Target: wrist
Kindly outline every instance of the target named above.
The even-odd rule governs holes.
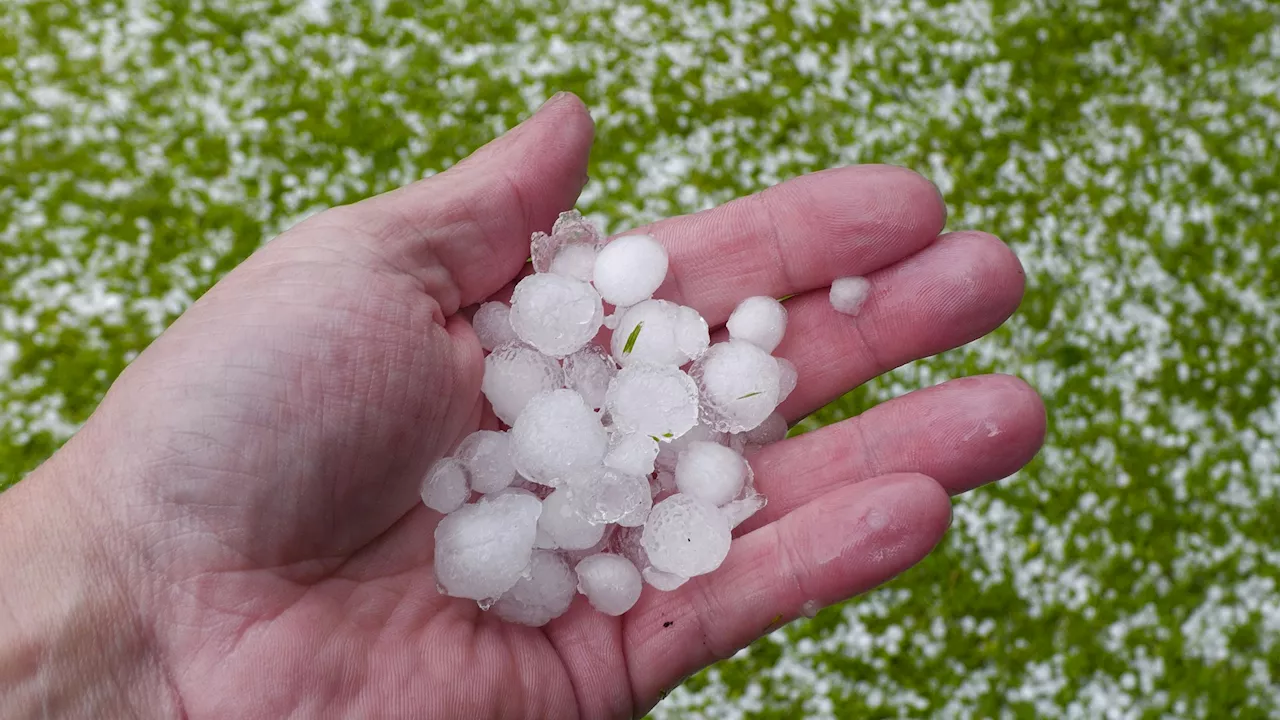
[[[165,669],[155,653],[151,630],[141,619],[136,594],[141,582],[127,560],[128,552],[124,539],[89,498],[92,479],[76,469],[74,442],[26,479],[0,497],[0,631],[0,717],[173,717],[180,714],[175,694],[170,690]]]

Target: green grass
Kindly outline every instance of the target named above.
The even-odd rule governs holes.
[[[1280,6],[1270,3],[1024,1],[806,3],[694,3],[691,9],[651,2],[559,13],[550,2],[336,2],[320,14],[274,0],[130,3],[7,0],[0,10],[0,486],[12,483],[50,454],[87,416],[115,376],[173,317],[262,242],[305,215],[444,169],[561,89],[578,92],[594,110],[598,140],[582,209],[614,229],[709,206],[805,172],[849,162],[889,162],[914,168],[935,179],[948,197],[951,228],[989,229],[1013,245],[1028,268],[1028,295],[1016,318],[986,341],[896,370],[817,414],[807,427],[844,418],[887,398],[955,376],[992,371],[1018,373],[1044,393],[1051,415],[1047,450],[1017,478],[958,500],[954,530],[939,552],[887,588],[782,629],[676,690],[654,714],[661,717],[1107,717],[1263,717],[1280,712],[1280,556],[1280,301]]]

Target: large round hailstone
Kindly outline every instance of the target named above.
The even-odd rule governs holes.
[[[755,428],[777,407],[780,382],[779,365],[772,356],[753,344],[736,339],[713,345],[691,368],[690,373],[697,383],[703,398],[703,411],[709,423],[715,430],[736,433]]]
[[[867,279],[862,277],[843,277],[833,281],[829,296],[830,302],[834,309],[841,313],[852,316],[857,316],[870,293],[871,285]]]
[[[594,547],[602,539],[605,529],[604,525],[591,522],[580,514],[572,502],[567,488],[558,488],[543,501],[543,510],[538,522],[538,528],[551,540],[555,547],[567,550],[580,550]]]
[[[610,447],[603,461],[606,466],[634,475],[647,476],[653,473],[660,444],[651,437],[640,433],[613,433],[610,439]]]
[[[506,304],[499,302],[487,302],[480,305],[472,319],[472,326],[484,350],[491,351],[502,345],[518,340],[515,332],[510,323],[510,309]]]
[[[732,501],[747,483],[751,471],[745,459],[731,449],[717,443],[703,442],[693,442],[680,454],[674,473],[678,492],[698,498],[718,507]]]
[[[731,541],[731,531],[728,520],[719,509],[707,502],[683,493],[677,493],[657,504],[649,515],[642,536],[642,544],[653,567],[661,571],[688,578],[712,572],[721,565],[728,553]]]
[[[662,300],[645,300],[627,310],[621,317],[611,339],[611,352],[618,364],[624,367],[634,362],[645,362],[662,365],[681,366],[700,356],[709,347],[709,330],[705,320],[692,309]]]
[[[511,343],[498,348],[485,359],[481,389],[499,419],[509,426],[514,423],[531,398],[540,393],[562,387],[564,383],[564,377],[561,367],[552,359],[521,343]]]
[[[608,447],[608,436],[597,415],[588,407],[579,394],[571,390],[560,389],[542,393],[531,399],[515,422],[510,432],[513,460],[516,469],[523,477],[541,484],[558,487],[562,479],[576,470],[594,467],[601,464]]]
[[[516,479],[516,472],[512,460],[509,433],[485,430],[481,430],[473,433],[463,440],[455,452],[455,456],[464,463],[468,471],[471,489],[480,493],[492,493],[507,488]]]
[[[554,552],[543,550],[533,550],[527,574],[519,579],[513,587],[501,596],[492,608],[502,619],[526,626],[540,627],[567,611],[576,592],[576,576],[566,561]]]
[[[580,349],[590,341],[598,331],[603,320],[603,308],[600,297],[588,283],[560,275],[544,273],[528,276],[517,285],[513,293],[510,316],[511,325],[520,339],[545,354],[556,357],[564,357]]]
[[[578,579],[578,588],[596,610],[609,616],[618,616],[631,609],[638,600],[643,588],[640,572],[627,559],[617,555],[602,553],[582,559],[575,568]]]
[[[567,490],[570,503],[579,515],[592,523],[601,524],[616,523],[625,527],[635,527],[643,524],[652,505],[652,495],[647,477],[639,475],[632,475],[604,466],[580,470],[566,477],[563,489]]]
[[[661,444],[659,452],[655,460],[655,467],[661,470],[674,471],[680,453],[694,441],[705,441],[723,444],[727,443],[727,433],[715,430],[704,422],[700,422],[683,435]]]
[[[617,431],[628,433],[640,433],[659,441],[672,440],[684,434],[697,423],[699,411],[698,389],[693,379],[675,367],[645,363],[633,363],[623,368],[610,383],[606,398],[605,407]]]
[[[434,564],[437,582],[447,595],[481,601],[495,599],[513,587],[529,565],[542,503],[531,494],[509,490],[482,498],[478,503],[465,505],[442,519],[435,532],[435,555]]]
[[[767,296],[754,296],[742,301],[732,313],[725,325],[731,338],[751,342],[767,352],[772,352],[783,339],[787,323],[787,310],[778,300]]]
[[[603,406],[605,397],[609,383],[617,372],[617,365],[609,355],[597,345],[591,344],[566,357],[563,362],[566,387],[578,392],[590,407],[599,408]]]
[[[659,287],[665,279],[668,269],[668,256],[664,247],[649,235],[633,235],[618,238],[607,244],[596,254],[593,275],[593,282],[604,301],[619,307],[629,307],[649,298]]]
[[[466,467],[457,458],[447,457],[438,461],[432,466],[422,484],[420,492],[424,504],[429,508],[445,514],[454,512],[464,504],[470,495]]]

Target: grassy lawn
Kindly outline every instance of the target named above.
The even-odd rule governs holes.
[[[683,685],[653,713],[658,718],[929,717],[1267,717],[1280,713],[1280,24],[1277,2],[980,0],[622,3],[477,2],[210,0],[6,0],[0,4],[0,488],[18,480],[74,432],[127,362],[214,281],[264,241],[304,216],[446,168],[562,88],[582,95],[598,121],[597,145],[582,208],[613,229],[702,208],[829,165],[879,161],[912,167],[936,180],[949,200],[949,227],[989,229],[1013,245],[1028,270],[1028,296],[1014,320],[991,337],[960,350],[906,366],[849,394],[808,421],[809,427],[856,414],[879,401],[959,375],[996,371],[1021,375],[1043,392],[1051,414],[1047,449],[1018,477],[957,500],[953,532],[936,554],[885,589],[792,624]]]

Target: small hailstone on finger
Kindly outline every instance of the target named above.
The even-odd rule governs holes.
[[[517,490],[510,489],[482,498],[478,503],[465,505],[442,519],[435,531],[434,567],[437,581],[445,594],[480,601],[496,599],[512,587],[526,571],[531,557],[541,505],[535,496]]]
[[[863,277],[843,277],[833,281],[830,292],[830,302],[833,308],[841,313],[852,316],[856,316],[870,293],[871,286],[869,281]]]
[[[664,247],[649,235],[634,235],[620,237],[605,245],[595,257],[593,280],[596,288],[604,300],[612,305],[624,307],[634,305],[649,298],[661,285],[666,276],[668,268],[668,256]]]
[[[642,591],[642,579],[640,573],[631,562],[621,556],[602,553],[584,559],[578,563],[575,569],[578,576],[578,590],[585,595],[592,606],[602,613],[612,616],[621,615],[635,605]]]
[[[591,522],[576,511],[566,488],[560,488],[552,492],[543,502],[543,509],[538,521],[538,530],[546,535],[556,548],[568,550],[578,550],[590,548],[600,542],[605,530],[605,525]]]
[[[645,525],[641,542],[654,568],[685,577],[693,577],[712,572],[721,565],[728,553],[732,537],[728,519],[718,508],[700,499],[678,492],[655,505]]]
[[[787,310],[778,300],[767,296],[754,296],[742,301],[731,314],[726,324],[727,329],[731,338],[751,342],[767,352],[772,352],[783,339],[787,323]]]
[[[493,351],[498,347],[518,339],[510,323],[510,307],[500,302],[487,302],[480,305],[472,319],[472,326],[484,350]]]
[[[731,449],[715,443],[701,441],[692,443],[680,454],[675,470],[675,481],[679,492],[698,498],[718,507],[732,501],[746,484],[750,469],[744,458]]]
[[[642,571],[642,577],[647,583],[656,589],[665,592],[674,591],[688,581],[688,578],[658,570],[651,566],[647,566]]]
[[[510,343],[499,347],[485,359],[481,389],[497,417],[508,425],[513,425],[531,398],[540,393],[562,387],[564,383],[563,371],[555,361],[527,345],[520,343]]]
[[[588,283],[556,274],[544,273],[527,276],[517,284],[512,296],[510,322],[519,338],[546,355],[564,357],[582,348],[595,336],[603,320],[603,308],[600,297]]]
[[[467,472],[463,463],[456,458],[446,457],[436,462],[429,471],[421,487],[420,494],[425,505],[429,508],[445,514],[454,512],[464,504],[470,495]]]
[[[653,473],[655,460],[659,452],[659,443],[649,436],[641,433],[625,433],[617,432],[611,438],[610,447],[604,459],[604,465],[634,475],[647,476]]]
[[[744,497],[724,505],[720,510],[728,523],[731,530],[736,528],[760,510],[767,504],[765,496],[749,490]]]
[[[610,355],[597,345],[591,344],[566,357],[563,362],[566,386],[570,389],[577,391],[591,408],[597,409],[603,406],[609,383],[617,372],[617,367]]]
[[[504,432],[481,430],[468,436],[458,447],[455,454],[466,466],[470,480],[471,489],[480,493],[493,493],[508,487],[515,481],[516,473],[512,460],[509,435]]]
[[[608,446],[608,436],[598,417],[576,392],[564,388],[542,393],[531,399],[510,430],[513,463],[517,471],[528,480],[555,487],[559,486],[562,478],[576,470],[597,467],[602,462]]]
[[[715,430],[737,433],[757,427],[777,406],[780,383],[779,365],[772,356],[753,344],[733,339],[712,346],[690,369],[690,375],[695,379],[702,394],[704,415]]]
[[[493,606],[493,610],[504,620],[538,628],[567,611],[576,591],[576,576],[566,561],[555,553],[545,550],[533,550],[527,575],[521,577],[510,590],[503,594]]]

